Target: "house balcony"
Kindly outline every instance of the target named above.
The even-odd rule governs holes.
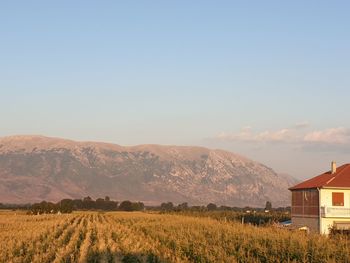
[[[326,207],[322,206],[320,210],[320,213],[322,217],[341,217],[350,218],[350,208],[338,207]]]

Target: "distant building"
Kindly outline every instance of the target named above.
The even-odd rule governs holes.
[[[346,164],[341,166],[337,169],[335,162],[332,162],[330,171],[305,181],[294,186],[288,189],[292,192],[292,202],[291,209],[292,225],[299,227],[306,227],[312,232],[324,234],[329,234],[330,228],[334,228],[340,230],[350,230],[350,164]]]

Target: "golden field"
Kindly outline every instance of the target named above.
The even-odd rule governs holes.
[[[292,232],[282,229],[270,227],[257,227],[231,222],[226,222],[204,217],[135,212],[110,212],[106,213],[92,212],[75,212],[71,214],[53,215],[34,215],[17,214],[13,212],[0,212],[0,262],[350,262],[350,243],[342,237],[328,238],[319,235],[309,236],[299,232]]]

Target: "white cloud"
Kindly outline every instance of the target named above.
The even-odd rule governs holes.
[[[216,138],[222,140],[236,141],[251,142],[290,142],[295,141],[296,137],[296,135],[294,131],[290,129],[283,129],[275,131],[266,131],[258,133],[254,133],[251,129],[250,127],[245,127],[238,133],[226,133],[224,132],[219,134]]]
[[[256,137],[258,141],[269,142],[287,142],[294,141],[296,137],[296,136],[293,131],[294,130],[286,129],[280,129],[282,130],[272,131],[266,131],[259,134]]]
[[[295,146],[306,147],[310,145],[322,145],[327,146],[331,145],[338,146],[345,146],[350,145],[350,129],[342,127],[325,129],[326,130],[317,130],[310,132],[301,129],[300,124],[299,128],[296,127],[292,128],[286,128],[278,130],[273,131],[269,130],[262,132],[255,132],[249,127],[243,128],[240,132],[236,133],[230,133],[222,132],[214,138],[226,141],[238,141],[242,142],[265,143],[277,143],[294,144]]]
[[[328,144],[345,145],[349,144],[350,146],[350,129],[348,129],[343,127],[339,127],[337,128],[332,128],[324,130],[318,131],[314,131],[309,133],[304,136],[304,142],[316,143],[323,144]]]

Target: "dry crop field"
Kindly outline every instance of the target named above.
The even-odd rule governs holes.
[[[90,212],[78,212],[70,214],[56,215],[33,215],[16,214],[12,212],[0,212],[0,262],[350,262],[349,242],[339,237],[335,240],[316,235],[307,237],[303,234],[269,227],[256,227],[230,222],[223,222],[208,218],[197,218],[188,216],[144,213],[138,212],[110,212],[106,213]]]

